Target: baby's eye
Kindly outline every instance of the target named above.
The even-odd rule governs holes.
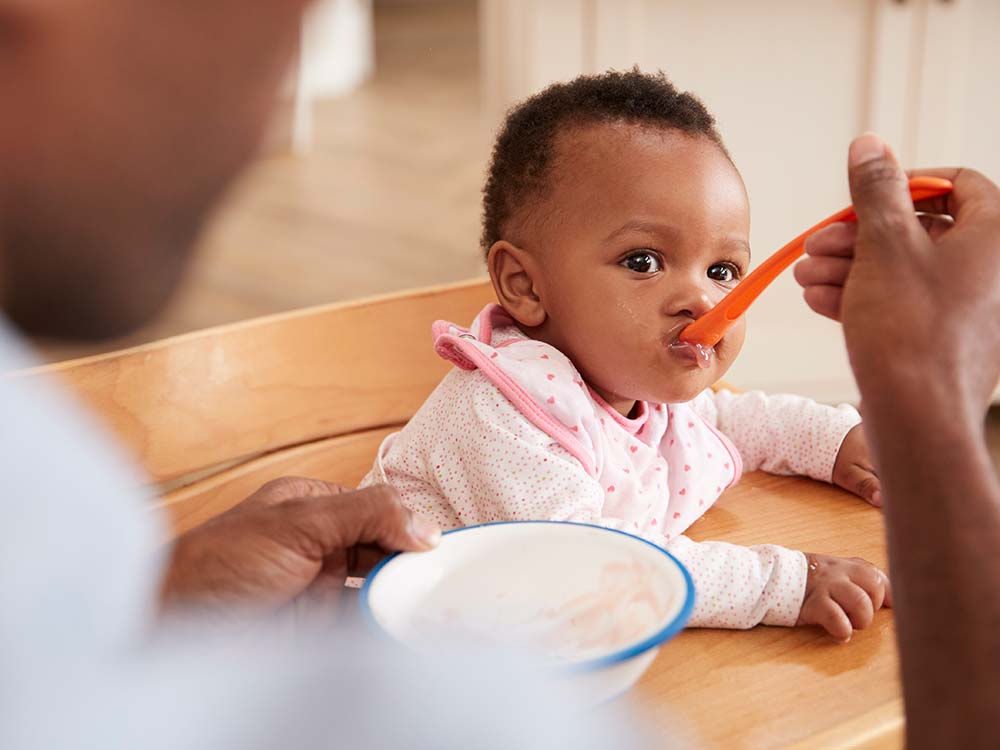
[[[632,271],[643,274],[649,274],[658,272],[662,270],[662,266],[657,256],[653,253],[645,251],[640,251],[630,255],[621,262],[621,265]]]
[[[740,271],[733,263],[720,263],[709,267],[707,276],[711,279],[724,283],[729,283],[737,280],[740,276]]]

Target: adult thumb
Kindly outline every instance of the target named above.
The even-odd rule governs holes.
[[[908,186],[908,180],[891,149],[875,134],[867,133],[853,140],[849,148],[848,171],[851,195],[860,230],[869,235],[882,236],[886,239],[915,227],[919,228]]]

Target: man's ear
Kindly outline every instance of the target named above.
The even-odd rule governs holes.
[[[505,311],[524,327],[533,328],[541,325],[546,319],[546,311],[542,300],[538,294],[536,280],[541,276],[535,259],[524,250],[504,240],[493,243],[488,253],[487,264],[494,288],[500,302]]]

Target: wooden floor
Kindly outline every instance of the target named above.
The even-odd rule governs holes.
[[[110,350],[200,328],[311,305],[473,277],[486,272],[478,251],[480,189],[494,125],[480,118],[476,0],[443,0],[422,3],[376,2],[376,72],[372,80],[353,94],[320,103],[316,115],[315,142],[307,155],[264,158],[252,167],[230,196],[203,238],[197,261],[172,304],[151,326],[124,340],[81,346],[40,342],[43,354],[49,361]]]

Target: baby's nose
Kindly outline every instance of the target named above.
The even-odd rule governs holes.
[[[671,312],[671,316],[684,316],[696,319],[700,317],[714,307],[716,303],[708,294],[706,291],[699,288],[690,290],[682,297],[676,299]]]

